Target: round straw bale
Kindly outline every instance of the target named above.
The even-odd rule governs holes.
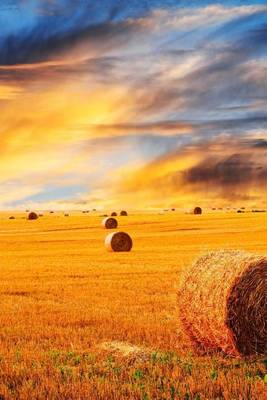
[[[14,220],[16,218],[14,216],[10,216],[9,218],[10,220]]]
[[[38,219],[38,215],[34,212],[30,212],[28,215],[28,220],[34,220]]]
[[[202,209],[199,207],[195,207],[193,211],[193,212],[195,215],[199,215],[202,214]]]
[[[120,216],[128,216],[128,215],[127,211],[123,210],[120,212]]]
[[[253,255],[238,251],[221,251],[210,253],[198,259],[182,278],[182,282],[178,294],[178,300],[181,325],[195,347],[205,351],[211,351],[220,350],[227,354],[237,356],[247,356],[257,354],[266,354],[267,348],[267,257]]]
[[[106,248],[110,251],[119,252],[129,252],[132,248],[133,245],[131,237],[126,233],[124,232],[115,232],[108,235],[105,240],[105,244]]]
[[[105,218],[102,222],[102,226],[107,229],[116,229],[118,225],[118,223],[116,219],[111,217],[109,217]]]
[[[117,216],[117,213],[116,212],[112,212],[111,215],[112,217]]]

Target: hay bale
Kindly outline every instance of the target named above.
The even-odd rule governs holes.
[[[10,220],[14,220],[16,218],[14,216],[10,216],[9,219]]]
[[[195,207],[193,211],[194,214],[197,215],[201,215],[202,213],[202,209],[199,207]]]
[[[128,216],[128,215],[127,211],[123,210],[120,212],[120,216]]]
[[[65,217],[69,217],[69,214],[67,213],[64,214]]]
[[[105,244],[106,248],[110,251],[119,252],[127,252],[131,251],[133,244],[131,237],[126,233],[124,232],[115,232],[108,235],[105,240]]]
[[[117,216],[117,213],[116,212],[112,212],[111,215],[112,217]]]
[[[28,220],[34,220],[38,219],[38,215],[34,212],[30,212],[28,215]]]
[[[238,356],[242,355],[247,356],[255,354],[265,354],[267,350],[267,326],[266,321],[267,299],[267,257],[253,255],[238,251],[220,251],[210,253],[199,258],[186,273],[182,280],[178,295],[179,312],[183,329],[197,348],[206,351],[220,350],[227,354]]]
[[[102,226],[107,229],[116,229],[118,225],[118,223],[116,219],[111,217],[109,217],[105,218],[102,222]]]

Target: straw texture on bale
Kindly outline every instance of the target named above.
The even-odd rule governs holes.
[[[111,215],[112,217],[117,216],[117,213],[116,212],[112,212]]]
[[[105,240],[105,245],[108,250],[114,252],[127,252],[131,251],[133,244],[131,237],[126,233],[124,232],[116,232],[108,235]]]
[[[105,218],[102,222],[102,226],[107,229],[116,229],[118,225],[118,223],[116,219],[111,217],[107,217],[109,218]]]
[[[202,209],[199,207],[195,207],[193,212],[195,215],[199,215],[202,214]]]
[[[120,212],[120,216],[128,216],[128,215],[127,211],[123,210]]]
[[[178,301],[180,317],[184,331],[189,337],[193,345],[203,351],[213,351],[220,350],[227,354],[235,356],[248,356],[258,354],[266,354],[267,350],[267,257],[254,255],[238,251],[221,251],[210,253],[198,259],[186,273],[183,277],[178,294]]]
[[[28,215],[28,220],[34,220],[38,219],[38,215],[34,212],[30,212]]]

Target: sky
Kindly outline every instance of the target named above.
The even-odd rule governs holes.
[[[0,209],[16,208],[57,209],[112,208],[147,209],[173,207],[185,209],[197,205],[204,207],[267,207],[267,6],[265,1],[243,1],[109,0],[0,0]]]

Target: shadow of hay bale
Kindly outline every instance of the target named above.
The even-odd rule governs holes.
[[[194,347],[204,352],[217,351],[222,351],[227,354],[235,356],[249,356],[257,354],[267,354],[267,325],[266,321],[267,291],[267,258],[263,256],[258,256],[238,251],[220,251],[210,253],[199,258],[187,271],[181,279],[181,283],[178,293],[178,302],[180,317],[184,331],[189,337]]]

